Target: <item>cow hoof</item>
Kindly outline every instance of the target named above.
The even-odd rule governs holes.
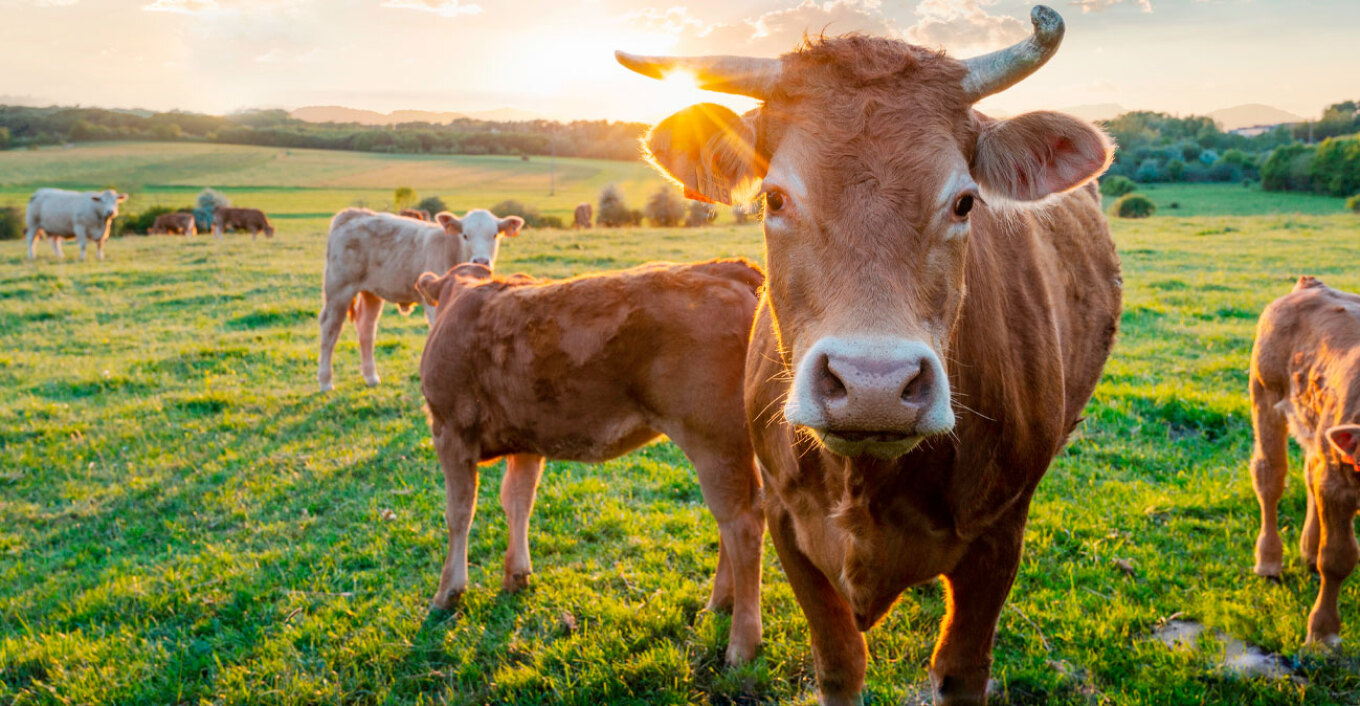
[[[1278,582],[1282,574],[1282,566],[1280,562],[1270,562],[1268,563],[1258,563],[1254,568],[1254,573],[1261,577]]]
[[[759,642],[748,645],[743,645],[735,643],[730,644],[725,654],[726,661],[729,666],[740,666],[748,663],[754,660],[759,650]]]
[[[1318,649],[1339,650],[1342,644],[1339,634],[1334,634],[1316,635],[1309,635],[1304,646]]]
[[[365,375],[365,381],[368,387],[373,387],[379,385],[380,379],[376,374],[370,377]]]
[[[328,381],[319,383],[319,389],[321,393],[327,393],[333,390],[333,383]]]
[[[459,603],[463,593],[462,589],[457,591],[450,591],[444,595],[436,594],[431,603],[432,607],[439,610],[449,611],[454,610]]]
[[[532,572],[518,572],[516,573],[503,575],[502,587],[504,592],[511,593],[516,593],[529,587],[530,576]]]

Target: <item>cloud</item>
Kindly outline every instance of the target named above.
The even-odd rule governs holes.
[[[883,14],[878,0],[806,0],[796,6],[729,23],[707,23],[695,17],[684,7],[677,6],[664,10],[651,9],[633,12],[624,16],[625,21],[638,28],[676,37],[675,52],[687,54],[708,53],[727,53],[749,55],[778,55],[792,50],[806,34],[862,32],[882,36],[901,37],[901,31],[892,20]]]
[[[917,22],[905,32],[907,39],[915,44],[949,49],[955,55],[977,53],[993,50],[1022,40],[1031,33],[1031,23],[1013,17],[988,13],[982,6],[989,3],[984,0],[924,0],[916,6]]]
[[[1080,7],[1083,14],[1094,12],[1099,12],[1108,9],[1113,6],[1122,4],[1127,1],[1125,0],[1073,0],[1071,4]],[[1139,9],[1145,13],[1149,13],[1153,12],[1150,0],[1126,0]],[[1196,0],[1203,3],[1206,0]]]
[[[79,0],[33,0],[32,4],[41,7],[63,7],[75,5]]]
[[[214,0],[155,0],[140,9],[147,11],[170,12],[189,14],[219,10],[218,3]]]
[[[383,0],[379,6],[384,8],[407,9],[431,12],[444,17],[452,17],[465,14],[477,14],[482,12],[481,5],[465,3],[460,0]]]

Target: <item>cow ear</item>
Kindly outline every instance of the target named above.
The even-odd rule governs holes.
[[[1360,447],[1360,425],[1339,425],[1330,428],[1325,432],[1328,440],[1339,456],[1346,463],[1355,464],[1357,447]]]
[[[512,237],[517,235],[520,229],[524,227],[525,223],[524,219],[518,216],[513,215],[499,220],[498,231]]]
[[[121,203],[129,198],[129,195],[125,193],[119,193],[117,196],[117,201]]]
[[[415,284],[416,291],[426,305],[438,307],[439,303],[439,297],[446,279],[449,275],[442,277],[436,275],[432,272],[425,272],[419,276]]]
[[[714,104],[704,103],[692,106],[673,115],[653,127],[645,139],[646,156],[652,164],[683,186],[686,198],[713,203],[729,204],[743,199],[766,173],[769,164],[756,152],[756,110],[743,117],[724,107]]]
[[[974,178],[986,189],[1014,200],[1031,201],[1078,187],[1103,173],[1111,163],[1114,153],[1112,141],[1104,132],[1085,121],[1056,112],[1035,112],[1000,121],[974,114],[979,130],[972,170]]]
[[[452,235],[457,235],[462,233],[462,226],[461,221],[448,211],[441,211],[435,216],[435,220],[444,228],[447,234]]]

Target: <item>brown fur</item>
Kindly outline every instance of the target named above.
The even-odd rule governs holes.
[[[251,232],[253,240],[257,238],[259,233],[263,232],[268,239],[274,236],[275,230],[263,212],[257,209],[245,208],[219,207],[214,211],[213,234],[219,237],[227,231],[246,230]]]
[[[1339,641],[1340,619],[1337,600],[1342,585],[1355,567],[1359,553],[1352,523],[1360,505],[1360,473],[1355,464],[1354,437],[1346,444],[1346,433],[1356,436],[1360,422],[1360,296],[1332,289],[1313,277],[1302,277],[1292,292],[1270,303],[1260,318],[1251,361],[1250,387],[1255,443],[1250,469],[1263,516],[1256,548],[1256,573],[1278,579],[1282,571],[1282,546],[1278,530],[1277,508],[1287,477],[1287,438],[1291,434],[1305,452],[1304,476],[1307,488],[1307,514],[1301,534],[1300,548],[1304,564],[1321,574],[1321,589],[1308,621],[1308,641],[1332,645]]]
[[[197,236],[197,228],[193,214],[184,212],[159,214],[147,234],[174,234],[192,236]]]
[[[758,313],[747,365],[745,396],[757,453],[768,489],[766,514],[776,549],[809,623],[823,701],[853,704],[863,683],[867,656],[861,632],[877,622],[907,586],[944,576],[949,605],[930,671],[941,703],[984,702],[996,623],[1016,572],[1030,496],[1092,393],[1114,340],[1122,296],[1118,261],[1092,180],[1111,158],[1109,140],[1091,125],[1066,116],[1042,112],[999,123],[973,112],[960,86],[966,68],[947,56],[892,40],[851,36],[817,40],[785,58],[782,83],[760,108],[740,117],[718,106],[698,105],[659,124],[647,138],[651,160],[697,196],[728,203],[742,197],[742,184],[769,183],[774,163],[794,163],[808,193],[765,221],[769,286]],[[895,460],[835,455],[805,429],[792,427],[781,412],[797,365],[813,342],[832,335],[892,335],[929,343],[947,369],[956,420],[952,434],[931,437]],[[960,173],[972,175],[993,205],[978,200],[963,236],[940,196]],[[1002,204],[1041,197],[1059,192],[1040,205]]]
[[[574,227],[578,229],[588,229],[592,227],[593,211],[591,204],[587,203],[581,203],[574,209]]]
[[[429,211],[422,209],[402,209],[399,214],[400,216],[431,222],[433,219]]]
[[[467,586],[466,541],[474,509],[479,463],[509,455],[501,497],[512,530],[502,587],[513,591],[525,585],[530,568],[527,539],[528,516],[544,458],[597,462],[615,458],[665,433],[684,451],[696,468],[705,499],[719,524],[721,543],[710,608],[734,608],[728,658],[733,663],[751,659],[760,641],[759,581],[763,523],[758,505],[759,485],[740,396],[747,339],[763,275],[749,262],[729,260],[685,265],[653,264],[619,272],[560,281],[539,280],[522,275],[492,278],[488,267],[462,264],[443,277],[422,274],[416,289],[440,310],[421,359],[422,388],[427,401],[434,444],[445,472],[449,550],[434,603],[447,608]]]

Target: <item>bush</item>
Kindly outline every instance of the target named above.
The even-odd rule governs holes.
[[[1166,163],[1165,170],[1165,174],[1168,181],[1173,182],[1178,182],[1182,180],[1187,165],[1179,158],[1173,158]]]
[[[628,211],[628,225],[633,226],[639,226],[643,224],[644,213],[640,210],[632,209]]]
[[[12,143],[12,134],[8,127],[0,126],[0,150],[8,149]]]
[[[10,207],[0,208],[0,240],[15,240],[23,237],[25,227],[24,216],[19,209]]]
[[[1100,180],[1099,187],[1100,193],[1105,196],[1118,197],[1131,193],[1137,190],[1137,184],[1130,178],[1123,176],[1107,176]]]
[[[1346,208],[1353,213],[1360,214],[1360,194],[1357,194],[1350,197],[1346,202]],[[1,232],[0,234],[0,240],[5,237]]]
[[[711,204],[698,201],[691,201],[688,208],[685,223],[685,227],[698,227],[706,225],[714,221],[717,215],[717,209]]]
[[[503,218],[512,215],[522,217],[528,227],[539,227],[541,215],[537,208],[512,199],[508,199],[494,205],[489,210],[497,216]]]
[[[161,215],[174,212],[182,209],[174,209],[163,206],[153,206],[140,213],[124,213],[115,218],[111,231],[111,235],[120,237],[126,235],[146,235],[155,222],[156,218]]]
[[[1275,148],[1260,169],[1262,188],[1267,191],[1296,190],[1311,190],[1311,165],[1316,149],[1300,143],[1295,143]]]
[[[423,199],[415,206],[416,210],[423,210],[427,211],[432,215],[436,214],[440,212],[449,210],[448,207],[442,199],[436,196],[431,196]]]
[[[205,233],[210,232],[212,228],[213,218],[216,209],[220,207],[231,207],[231,201],[224,195],[210,188],[206,188],[198,194],[193,212],[198,230]]]
[[[395,189],[393,198],[394,200],[394,208],[398,211],[411,208],[418,200],[418,195],[411,187],[403,186]]]
[[[1140,164],[1134,176],[1135,181],[1142,183],[1154,183],[1161,180],[1161,171],[1157,162],[1153,159],[1147,159]]]
[[[1148,198],[1141,194],[1134,193],[1125,195],[1116,201],[1111,210],[1114,215],[1121,218],[1144,218],[1152,216],[1156,210],[1155,204]]]
[[[555,215],[542,215],[539,219],[539,223],[537,227],[543,228],[564,229],[565,225],[563,219]]]
[[[1225,158],[1221,158],[1208,169],[1208,175],[1211,181],[1218,182],[1233,182],[1240,181],[1243,177],[1243,170],[1240,165],[1230,162]]]
[[[686,218],[686,206],[683,198],[678,195],[674,187],[669,184],[663,184],[660,189],[649,198],[645,210],[645,215],[654,227],[676,227],[682,225]]]
[[[610,184],[603,189],[599,199],[596,216],[596,225],[602,227],[617,227],[629,225],[631,213],[626,204],[621,191],[616,185]]]
[[[1315,189],[1333,196],[1345,196],[1360,191],[1360,136],[1350,138],[1328,138],[1317,147],[1315,157],[1309,169],[1312,184]]]

